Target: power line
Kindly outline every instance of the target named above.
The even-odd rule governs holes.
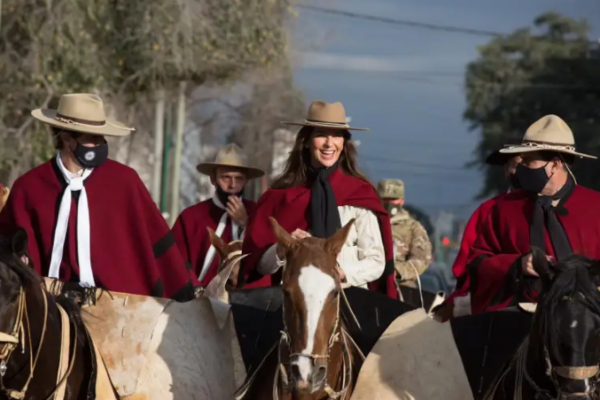
[[[305,4],[296,4],[295,7],[328,14],[383,23],[399,26],[406,26],[445,32],[459,33],[496,38],[509,36],[510,33],[499,32],[481,29],[444,25],[410,20],[398,19],[371,15],[362,13],[339,10]],[[551,41],[562,41],[561,39],[547,38],[541,38],[537,37],[536,40]],[[587,40],[589,44],[597,44],[597,41]]]
[[[373,21],[396,25],[408,26],[446,32],[462,33],[483,36],[492,37],[505,36],[505,33],[478,29],[467,28],[420,22],[415,21],[376,16],[360,13],[331,9],[323,7],[303,4],[296,4],[296,7],[324,13],[343,16],[353,18]]]
[[[526,82],[512,83],[510,79],[499,81],[491,81],[480,78],[476,76],[469,76],[470,81],[476,81],[478,85],[494,87],[510,87],[520,89],[561,90],[600,90],[599,86],[577,85],[554,83],[534,82],[530,83]],[[439,86],[456,86],[462,88],[466,87],[464,82],[441,80],[434,80],[437,78],[460,78],[459,76],[441,75],[424,75],[423,77],[413,76],[405,76],[406,71],[396,72],[391,71],[389,72],[377,72],[377,76],[385,75],[395,80],[402,81]],[[414,72],[408,72],[409,74]]]
[[[440,164],[432,163],[425,163],[416,161],[397,159],[385,157],[364,155],[360,158],[370,161],[380,161],[390,163],[415,167],[432,168],[439,168],[445,171],[464,172],[471,171],[467,168],[463,167],[459,167],[455,165]]]

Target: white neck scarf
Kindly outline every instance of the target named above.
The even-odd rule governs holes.
[[[227,223],[228,216],[225,205],[222,204],[215,192],[212,197],[212,201],[216,206],[224,211],[224,212],[218,224],[217,228],[215,232],[217,236],[221,237],[226,227]],[[215,256],[216,250],[212,243],[207,253],[198,279],[202,281],[206,275],[213,260]],[[233,240],[239,240],[239,225],[232,220],[232,230]]]
[[[91,264],[90,237],[90,222],[88,200],[84,182],[92,173],[92,169],[85,169],[81,177],[72,177],[72,174],[67,170],[62,162],[60,152],[58,152],[56,159],[59,169],[68,185],[61,200],[60,205],[53,244],[50,266],[48,276],[51,278],[59,278],[60,267],[63,257],[64,244],[66,239],[72,202],[72,191],[81,191],[78,202],[77,235],[77,252],[79,267],[80,285],[85,286],[92,287],[96,286],[93,275]]]

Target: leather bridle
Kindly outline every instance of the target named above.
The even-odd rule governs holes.
[[[329,384],[326,377],[323,388],[328,395],[328,399],[344,399],[350,386],[352,378],[352,362],[350,354],[350,347],[348,344],[348,335],[340,325],[341,305],[341,297],[344,290],[340,289],[340,293],[336,295],[337,306],[336,307],[336,316],[333,329],[328,341],[327,354],[319,354],[293,353],[291,347],[290,338],[285,321],[285,307],[282,301],[282,308],[284,329],[281,333],[280,341],[277,348],[278,356],[278,362],[273,385],[273,400],[279,400],[279,386],[280,380],[284,389],[290,390],[292,382],[290,381],[286,366],[282,361],[282,347],[288,350],[290,359],[301,356],[309,358],[314,366],[328,365],[331,351],[336,342],[340,342],[340,335],[342,346],[342,364],[343,370],[342,387],[339,391],[335,391]]]
[[[26,395],[33,377],[41,352],[47,332],[47,326],[49,309],[48,304],[47,293],[40,287],[44,305],[44,314],[41,334],[37,349],[34,356],[33,345],[31,335],[31,327],[26,300],[26,293],[21,286],[17,301],[17,312],[13,326],[13,328],[10,333],[0,332],[0,388],[10,399],[19,400],[23,400]],[[26,338],[29,351],[29,375],[24,385],[20,390],[6,388],[3,380],[8,368],[8,363],[12,354],[20,342],[23,354],[25,353],[26,345]],[[46,398],[48,400],[53,398],[55,394],[64,383],[69,376],[72,370],[76,356],[76,348],[78,340],[78,333],[75,327],[75,338],[68,368],[64,375],[59,379],[55,388]],[[65,312],[60,309],[60,305],[56,304],[60,312]]]

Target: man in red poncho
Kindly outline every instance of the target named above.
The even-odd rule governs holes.
[[[564,121],[555,115],[547,115],[531,125],[525,134],[521,145],[507,147],[499,151],[504,154],[522,154],[522,160],[515,172],[522,190],[508,194],[491,208],[481,227],[479,235],[471,248],[468,259],[470,274],[471,306],[473,314],[501,309],[523,302],[536,301],[538,291],[539,280],[532,264],[531,248],[535,246],[545,251],[549,260],[560,261],[574,253],[581,254],[594,259],[600,259],[600,208],[592,206],[600,203],[600,193],[577,185],[569,167],[576,157],[597,158],[576,151],[573,133]]]
[[[85,287],[97,287],[112,291],[185,300],[193,297],[192,277],[179,252],[169,228],[139,177],[133,169],[107,158],[108,148],[104,136],[126,137],[133,130],[118,122],[106,119],[102,100],[94,94],[70,94],[62,96],[57,110],[39,109],[33,111],[32,116],[52,128],[57,154],[49,161],[35,168],[15,181],[7,204],[0,214],[0,232],[12,233],[21,226],[28,234],[28,252],[34,269],[41,275],[67,282],[74,282]]]
[[[219,151],[214,162],[202,163],[197,166],[197,170],[202,174],[210,176],[211,182],[215,188],[215,192],[211,198],[185,209],[178,218],[172,230],[175,239],[182,254],[202,286],[208,285],[218,272],[218,260],[215,256],[216,249],[212,246],[206,227],[212,228],[218,236],[228,243],[234,240],[242,240],[249,215],[254,211],[255,202],[242,198],[244,188],[248,180],[264,176],[264,171],[248,166],[247,158],[240,147],[234,144],[229,144]]]
[[[520,154],[506,154],[500,153],[500,150],[496,150],[486,158],[486,164],[494,166],[502,166],[509,185],[508,189],[482,203],[473,213],[466,224],[461,242],[460,250],[453,264],[452,269],[456,279],[456,286],[454,291],[436,312],[444,320],[454,317],[471,314],[471,301],[470,296],[469,273],[467,267],[467,260],[470,248],[476,239],[484,221],[494,204],[519,187],[518,181],[515,175],[516,169],[521,160]]]

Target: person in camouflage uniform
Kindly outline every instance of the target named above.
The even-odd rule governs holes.
[[[386,208],[390,214],[393,235],[395,246],[395,267],[397,274],[397,283],[402,286],[417,287],[416,280],[428,267],[432,258],[432,246],[427,233],[423,226],[408,213],[403,207],[405,199],[405,189],[403,181],[391,179],[379,181],[378,192],[383,201]]]

